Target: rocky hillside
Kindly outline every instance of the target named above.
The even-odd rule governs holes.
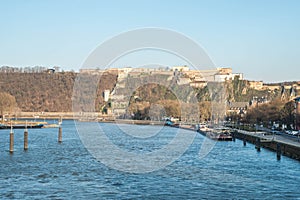
[[[50,73],[5,73],[1,72],[0,75],[0,92],[6,92],[10,94],[15,97],[19,110],[24,111],[29,111],[34,112],[38,111],[65,112],[72,111],[72,100],[74,83],[76,79],[77,74],[73,72]],[[117,74],[106,73],[102,75],[98,84],[97,91],[98,96],[95,102],[95,108],[99,110],[103,102],[103,98],[102,94],[105,89],[112,89],[116,83],[117,78]],[[92,80],[97,75],[89,75]]]
[[[75,79],[79,76],[74,72],[63,72],[55,73],[18,71],[16,72],[0,71],[0,92],[5,92],[10,94],[15,97],[19,111],[43,112],[41,111],[62,112],[72,111],[72,97],[79,97],[79,105],[91,105],[90,100],[91,94],[96,91],[96,96],[92,103],[96,111],[101,111],[110,104],[104,103],[103,92],[105,89],[114,90],[115,96],[129,94],[123,89],[127,94],[120,93],[116,88],[118,76],[116,72],[106,72],[99,77],[100,75],[81,74],[84,80],[80,82],[79,88],[85,92],[80,94],[74,88]],[[176,116],[179,115],[178,109],[172,107],[177,107],[177,97],[169,90],[161,85],[151,84],[137,89],[133,83],[143,85],[139,75],[138,78],[134,78],[123,80],[134,89],[130,99],[126,99],[126,106],[130,101],[130,109],[136,112],[150,109],[151,105],[157,103],[164,106],[168,114]],[[249,102],[254,96],[261,97],[266,97],[268,100],[279,99],[285,96],[289,97],[289,93],[283,96],[284,92],[277,90],[255,90],[250,87],[248,81],[236,79],[225,83],[226,99],[232,102]],[[213,85],[209,85],[203,88],[194,88],[198,102],[202,102],[206,105],[214,96],[213,95],[221,92],[215,91],[217,87]],[[185,94],[187,90],[182,88],[184,85],[173,88],[177,95],[187,98],[190,94]],[[161,82],[159,78],[166,78],[156,75],[148,77],[149,82]],[[95,80],[99,80],[97,85],[94,89],[89,87],[90,82]],[[174,76],[166,86],[177,80]],[[121,88],[122,85],[119,77],[119,87]],[[210,107],[208,106],[201,106],[204,108]],[[85,111],[90,109],[81,109]]]

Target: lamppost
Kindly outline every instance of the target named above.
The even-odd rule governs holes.
[[[293,130],[296,130],[297,128],[297,118],[296,120],[297,116],[297,102],[295,99],[294,106],[294,121]]]
[[[297,126],[298,124],[298,119],[297,119],[299,114],[300,106],[299,108],[300,101],[300,97],[298,97],[294,99],[295,104],[294,105],[294,115],[295,115],[294,120],[294,124],[295,130],[297,129],[298,131],[299,127]]]
[[[299,114],[300,106],[299,108],[300,101],[300,97],[298,97],[294,99],[295,103],[295,110],[294,115],[295,113],[295,119],[294,117],[295,121],[295,123],[294,127],[295,125],[295,130],[298,130],[298,134],[297,138],[298,136],[298,141],[300,141],[299,138],[300,140],[299,135],[300,133],[298,125],[298,121],[297,119]]]

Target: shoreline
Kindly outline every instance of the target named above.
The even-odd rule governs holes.
[[[232,129],[233,131],[233,135],[232,133],[233,138],[239,139],[239,140],[243,141],[244,145],[245,146],[246,146],[246,142],[248,142],[254,145],[258,152],[259,150],[260,152],[260,148],[264,148],[276,153],[277,155],[277,159],[280,160],[281,155],[300,161],[300,143],[299,141],[297,142],[279,135],[268,135],[270,134],[265,135],[261,133],[254,133],[246,131],[234,129]]]
[[[114,123],[126,124],[139,125],[157,125],[161,126],[165,124],[165,121],[138,120],[120,119],[116,119],[110,115],[103,115],[102,113],[96,112],[74,113],[76,112],[21,112],[11,116],[12,118],[19,119],[27,119],[42,120],[49,119],[76,120],[84,122]],[[272,151],[277,153],[277,157],[279,160],[281,155],[283,155],[300,161],[300,142],[292,142],[287,139],[283,138],[279,136],[265,136],[262,134],[253,133],[234,129],[232,129],[233,133],[233,138],[239,139],[245,143],[248,142],[254,144],[259,151],[261,147]],[[196,131],[193,125],[189,124],[181,124],[175,128],[179,128],[184,129],[192,131]]]

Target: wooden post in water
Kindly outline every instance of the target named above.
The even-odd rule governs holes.
[[[244,135],[243,141],[243,145],[246,146],[246,139]]]
[[[28,150],[28,131],[27,126],[27,122],[26,120],[26,124],[24,132],[24,149],[25,151]]]
[[[14,149],[14,135],[12,125],[11,126],[10,137],[10,141],[9,152],[12,153],[13,153]]]
[[[60,119],[59,124],[58,137],[58,142],[61,143],[62,141],[62,129],[61,125],[62,123],[62,119]]]
[[[236,139],[235,138],[235,132],[232,132],[231,136],[232,134],[232,140],[234,143]]]
[[[255,148],[256,148],[259,153],[260,151],[261,143],[260,138],[256,138],[256,144]]]
[[[280,160],[281,158],[281,147],[280,143],[277,143],[276,154],[277,152],[277,160]]]

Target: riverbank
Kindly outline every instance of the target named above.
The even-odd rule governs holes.
[[[284,137],[284,136],[272,134],[265,134],[265,132],[250,132],[242,130],[232,129],[234,130],[232,134],[233,137],[241,140],[244,141],[244,145],[246,145],[246,141],[255,145],[257,150],[258,150],[259,152],[260,148],[265,148],[270,150],[276,152],[278,160],[279,158],[280,160],[280,156],[283,155],[300,161],[300,144],[299,140],[297,141],[292,140]]]
[[[12,118],[23,119],[70,119],[86,121],[94,121],[98,120],[99,121],[103,121],[108,120],[106,121],[115,120],[115,118],[111,115],[106,115],[99,112],[19,112],[11,116]],[[6,117],[8,117],[7,114]]]
[[[51,119],[76,120],[84,122],[84,121],[89,122],[94,121],[110,123],[130,124],[143,125],[164,125],[165,123],[164,121],[142,120],[120,119],[116,119],[114,116],[110,115],[106,115],[99,112],[79,112],[81,113],[75,112],[20,112],[16,114],[11,116],[12,118],[21,119],[31,119],[38,120]],[[182,125],[181,128],[192,130],[193,130],[193,126],[191,125]]]
[[[277,156],[284,155],[294,159],[300,160],[300,141],[294,141],[279,135],[272,135],[264,134],[264,132],[250,132],[236,129],[232,129],[233,131],[233,137],[256,145],[258,149],[265,148],[277,152]],[[148,125],[164,125],[163,121],[140,120],[136,120],[116,119],[110,115],[104,115],[98,112],[87,112],[83,113],[69,112],[21,112],[11,117],[19,119],[67,119],[83,121],[92,121],[105,122],[125,124]],[[180,125],[176,128],[181,128],[193,131],[195,131],[194,125]]]

